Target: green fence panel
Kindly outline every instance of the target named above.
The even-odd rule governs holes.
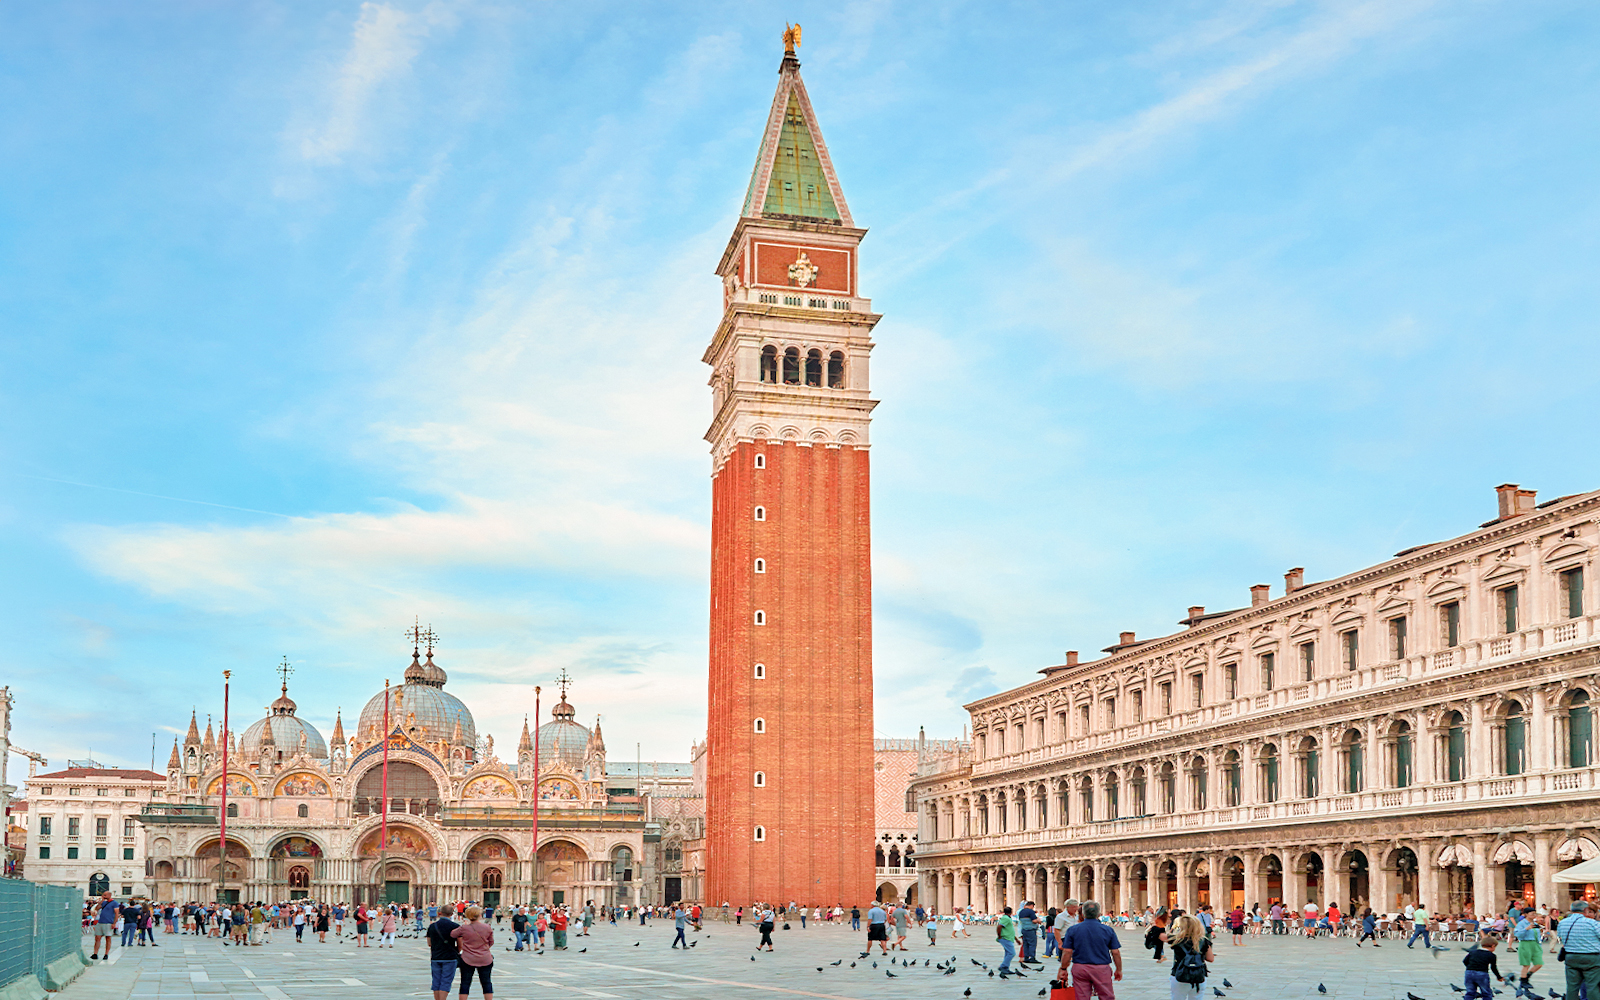
[[[0,878],[0,987],[30,973],[39,977],[42,984],[46,966],[58,959],[81,949],[81,910],[83,898],[79,890],[71,887],[40,885],[22,879]]]

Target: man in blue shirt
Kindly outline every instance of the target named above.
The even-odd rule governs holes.
[[[1540,929],[1533,923],[1537,912],[1531,907],[1526,907],[1520,911],[1512,932],[1517,943],[1517,955],[1520,968],[1520,990],[1525,993],[1531,992],[1531,976],[1542,967],[1543,948]]]
[[[111,892],[107,891],[102,894],[98,907],[98,913],[93,930],[94,934],[91,959],[103,958],[109,959],[115,924],[118,914],[118,904],[112,899]],[[97,954],[102,940],[105,945],[105,953],[102,957]]]
[[[1089,900],[1081,905],[1082,920],[1067,927],[1062,946],[1059,981],[1065,982],[1069,971],[1078,1000],[1091,1000],[1096,996],[1109,1000],[1114,1000],[1113,981],[1120,981],[1123,975],[1120,942],[1114,930],[1100,921],[1101,908],[1097,901]]]
[[[1037,927],[1038,915],[1031,901],[1025,901],[1017,915],[1018,927],[1021,935],[1022,949],[1022,963],[1035,963],[1035,953],[1037,942]]]
[[[885,911],[876,901],[869,910],[867,916],[868,924],[867,949],[868,953],[875,940],[879,945],[883,955],[887,955],[887,915]]]
[[[1572,903],[1572,913],[1558,924],[1556,934],[1561,947],[1565,949],[1566,996],[1577,998],[1581,983],[1590,997],[1600,997],[1600,923],[1588,916],[1588,904],[1581,899]]]

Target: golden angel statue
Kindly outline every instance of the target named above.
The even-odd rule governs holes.
[[[786,52],[793,53],[801,44],[801,25],[797,23],[790,25],[786,25],[786,30],[783,35],[783,39]]]

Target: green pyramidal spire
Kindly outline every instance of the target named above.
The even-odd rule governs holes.
[[[780,69],[780,80],[741,215],[749,218],[768,217],[798,219],[845,226],[853,225],[799,72],[799,61],[791,52],[786,54]]]

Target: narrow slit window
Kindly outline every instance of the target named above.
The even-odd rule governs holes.
[[[766,618],[764,610],[757,610],[754,614],[754,624],[758,626],[764,626],[766,623]]]
[[[766,571],[766,562],[764,558],[756,558],[754,562],[754,572],[758,574],[764,574]]]
[[[766,777],[763,771],[755,771],[753,777],[753,783],[754,787],[766,787]]]
[[[755,842],[764,842],[766,839],[766,832],[764,826],[755,826],[753,834],[753,838]]]
[[[764,718],[757,718],[753,720],[753,731],[757,734],[764,734],[766,731],[766,723]]]
[[[766,468],[766,456],[762,453],[757,453],[754,458],[754,468],[759,470]]]
[[[765,679],[766,675],[766,669],[764,663],[756,663],[754,666],[754,679]]]
[[[754,509],[754,521],[763,522],[766,520],[766,512],[764,506],[756,506]]]

